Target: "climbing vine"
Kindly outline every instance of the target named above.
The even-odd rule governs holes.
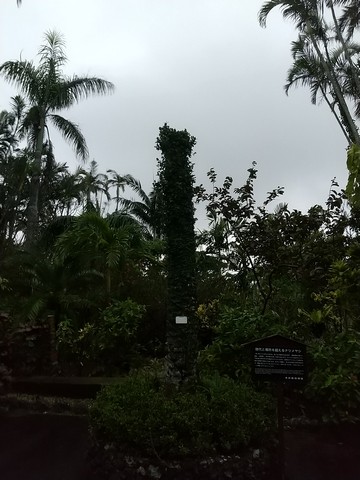
[[[190,160],[196,141],[186,130],[178,131],[165,124],[161,129],[155,146],[161,153],[161,157],[158,161],[159,187],[161,191],[163,206],[163,222],[166,244],[168,296],[167,338],[169,366],[170,376],[180,381],[192,374],[196,355],[196,330],[194,319],[196,290],[195,273],[196,266],[195,259],[194,207],[193,203],[194,185],[193,166]],[[188,319],[187,324],[177,324],[175,319],[180,316]]]

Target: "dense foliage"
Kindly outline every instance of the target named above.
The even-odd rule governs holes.
[[[50,31],[45,34],[45,42],[39,50],[40,63],[36,66],[30,61],[7,61],[0,66],[0,75],[7,81],[17,86],[26,99],[26,103],[22,100],[21,109],[19,109],[17,115],[19,122],[18,127],[22,136],[27,138],[29,156],[31,160],[31,170],[29,186],[29,200],[27,206],[26,225],[25,234],[28,248],[33,248],[39,227],[39,201],[41,177],[43,169],[44,142],[47,134],[47,150],[51,156],[52,146],[47,123],[51,123],[74,148],[77,156],[84,159],[89,155],[85,139],[77,125],[59,115],[59,111],[69,108],[82,99],[94,94],[104,94],[112,91],[114,87],[112,83],[96,77],[69,77],[64,74],[62,69],[67,61],[64,49],[64,40],[60,34],[54,31]]]
[[[120,384],[105,388],[98,396],[91,410],[91,424],[99,438],[106,442],[114,443],[119,447],[126,445],[138,451],[151,455],[159,455],[165,457],[200,456],[238,451],[243,447],[254,441],[264,441],[267,432],[272,430],[273,406],[271,398],[257,392],[247,385],[240,385],[231,380],[217,376],[206,377],[192,387],[188,385],[185,390],[171,389],[162,386],[157,377],[145,373],[139,373],[129,377]]]
[[[348,421],[355,420],[359,420],[360,384],[359,380],[360,364],[360,339],[359,332],[349,331],[321,342],[314,342],[310,350],[311,368],[311,373],[309,377],[309,382],[305,390],[306,398],[312,401],[317,412],[325,420]]]
[[[195,185],[191,160],[196,140],[186,130],[178,131],[164,124],[155,145],[160,154],[158,173],[151,192],[146,193],[137,178],[111,170],[101,172],[95,160],[73,171],[57,161],[51,139],[44,136],[45,121],[52,120],[76,146],[78,153],[86,154],[86,144],[79,131],[52,114],[55,108],[68,107],[89,93],[104,93],[112,87],[99,79],[79,79],[80,93],[62,73],[62,39],[50,34],[39,65],[6,62],[0,69],[2,74],[26,90],[27,98],[13,97],[9,110],[0,111],[0,311],[8,321],[0,342],[0,374],[2,382],[11,372],[25,374],[125,374],[157,357],[166,358],[167,378],[142,373],[134,374],[100,393],[92,411],[92,425],[99,438],[152,454],[169,456],[208,455],[215,451],[232,452],[264,436],[274,419],[270,398],[253,390],[267,391],[250,380],[250,362],[245,343],[276,332],[306,343],[309,355],[309,380],[305,389],[294,392],[291,400],[307,414],[332,420],[359,419],[360,323],[360,212],[356,203],[359,157],[352,121],[343,108],[340,94],[331,86],[335,74],[343,73],[339,86],[345,100],[354,102],[356,116],[359,111],[352,68],[358,69],[358,48],[354,46],[352,67],[347,56],[340,56],[348,68],[344,72],[338,58],[313,56],[319,41],[324,49],[330,31],[325,30],[322,37],[312,30],[320,17],[311,18],[310,30],[303,28],[320,3],[300,1],[288,6],[285,2],[268,2],[261,12],[263,22],[274,5],[284,6],[286,15],[298,19],[302,43],[294,45],[294,64],[288,87],[301,81],[299,68],[304,60],[316,60],[317,70],[309,72],[313,94],[320,92],[328,99],[351,145],[348,152],[349,184],[346,192],[333,180],[324,206],[315,205],[305,213],[278,202],[284,190],[282,186],[269,191],[261,204],[255,200],[256,164],[251,165],[243,185],[237,186],[230,175],[220,182],[214,168],[208,174],[211,186]],[[207,213],[208,227],[194,235],[194,200],[202,205]],[[56,90],[42,99],[42,81],[50,80]],[[176,316],[187,316],[188,324],[175,324]],[[344,16],[343,35],[350,25]],[[324,73],[325,67],[332,69],[331,79]],[[174,380],[182,386],[177,389],[167,381]],[[329,43],[342,42],[340,35]],[[308,5],[305,12],[296,9]],[[36,235],[30,232],[36,224]]]
[[[190,159],[197,140],[186,131],[177,131],[165,124],[160,130],[156,145],[157,150],[161,151],[161,158],[158,162],[159,174],[159,188],[162,196],[164,233],[166,244],[166,266],[168,293],[167,339],[170,368],[169,376],[178,382],[194,373],[196,354],[196,331],[195,318],[196,296],[196,261],[195,257],[196,247],[194,227],[195,222],[193,201],[194,191],[194,183],[193,168]],[[176,317],[187,317],[187,324],[176,324]]]

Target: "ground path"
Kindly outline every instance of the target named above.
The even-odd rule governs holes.
[[[0,480],[93,480],[86,457],[88,448],[88,425],[86,417],[42,414],[35,414],[31,415],[0,416]]]
[[[287,465],[287,473],[290,480],[360,480],[360,424],[353,425],[349,425],[342,425],[319,427],[314,428],[310,430],[295,430],[285,434]]]
[[[14,414],[0,416],[0,480],[96,480],[91,474],[87,454],[89,443],[87,417],[64,415],[42,414]],[[287,473],[289,480],[360,480],[360,425],[351,426],[324,427],[313,430],[298,430],[285,433]]]

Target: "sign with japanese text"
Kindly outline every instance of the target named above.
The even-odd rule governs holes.
[[[274,335],[248,343],[252,350],[252,371],[254,378],[271,381],[287,383],[300,383],[306,381],[306,346],[301,343],[279,335]]]

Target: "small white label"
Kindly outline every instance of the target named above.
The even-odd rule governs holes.
[[[175,319],[176,324],[187,324],[187,320],[188,320],[186,316],[176,316]]]

